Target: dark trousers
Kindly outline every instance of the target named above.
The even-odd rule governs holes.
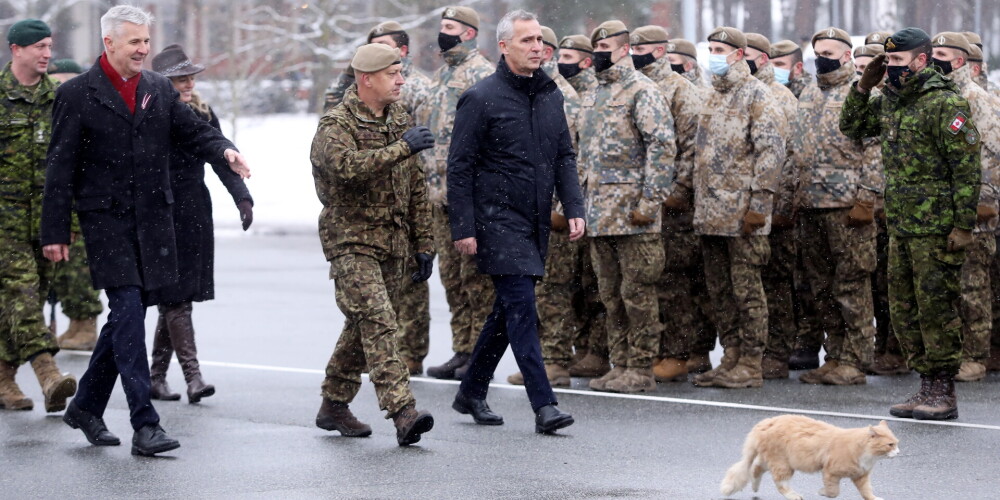
[[[535,295],[535,278],[528,276],[492,276],[496,295],[493,309],[486,320],[472,354],[470,367],[460,386],[460,392],[471,399],[486,399],[489,384],[499,361],[510,344],[517,363],[524,377],[525,387],[534,412],[545,405],[558,404],[545,372],[538,334],[538,320]]]
[[[109,317],[101,332],[87,370],[80,380],[74,402],[80,409],[102,418],[117,379],[121,375],[122,384],[130,410],[131,426],[137,430],[146,425],[159,423],[159,417],[152,405],[150,397],[150,374],[146,356],[144,319],[145,315],[144,294],[140,287],[125,286],[105,290],[109,301]]]

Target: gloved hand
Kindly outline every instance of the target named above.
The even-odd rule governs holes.
[[[252,223],[253,219],[253,214],[252,205],[249,200],[242,200],[236,204],[240,214],[240,219],[242,222],[242,227],[245,232],[248,229]]]
[[[866,93],[883,81],[887,66],[885,54],[879,54],[873,58],[865,69],[857,85],[858,90]]]
[[[947,239],[947,250],[950,252],[956,252],[964,249],[972,243],[973,239],[973,235],[972,231],[957,228],[953,228]]]
[[[977,223],[985,223],[989,221],[998,215],[998,211],[995,207],[988,205],[977,205]]]
[[[870,201],[866,201],[858,200],[854,205],[847,215],[846,225],[850,227],[858,227],[870,224],[874,221],[874,203]]]
[[[648,217],[637,210],[634,210],[629,213],[628,218],[629,223],[635,226],[646,226],[651,224],[655,222],[655,218]]]
[[[669,213],[678,213],[686,211],[690,208],[690,205],[688,199],[682,196],[676,194],[672,194],[662,203]]]
[[[742,231],[744,235],[749,235],[766,225],[766,219],[765,215],[758,212],[748,210],[743,219]]]
[[[551,230],[558,232],[565,232],[568,228],[568,222],[565,216],[555,211],[551,211]]]
[[[402,140],[407,143],[412,154],[428,149],[434,146],[434,137],[430,130],[426,127],[420,126],[415,126],[403,133]]]
[[[432,273],[433,267],[433,256],[426,253],[416,253],[414,257],[418,265],[418,270],[411,275],[411,280],[415,283],[420,283],[429,279]]]

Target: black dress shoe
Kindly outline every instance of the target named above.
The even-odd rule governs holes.
[[[536,413],[536,433],[552,433],[556,430],[570,426],[574,423],[573,417],[569,414],[561,411],[554,405],[547,405],[539,409]]]
[[[455,397],[452,408],[462,414],[471,414],[476,424],[483,425],[500,425],[504,424],[503,417],[493,412],[489,407],[485,400],[468,398],[459,392]]]
[[[180,446],[179,442],[169,437],[162,428],[157,424],[149,424],[136,431],[133,437],[132,455],[146,456],[150,456],[179,448]]]
[[[72,428],[82,430],[85,435],[87,440],[93,445],[98,446],[116,446],[121,444],[120,439],[108,430],[102,418],[97,417],[81,409],[72,401],[68,406],[63,417],[63,421]]]

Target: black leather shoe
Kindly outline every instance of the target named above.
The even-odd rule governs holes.
[[[489,407],[485,400],[468,398],[459,392],[455,397],[452,408],[458,412],[467,415],[471,414],[476,424],[483,425],[502,425],[504,422],[502,416],[493,412]]]
[[[157,424],[149,424],[136,431],[133,437],[132,455],[146,456],[150,456],[179,448],[180,446],[179,442],[167,436],[163,428]]]
[[[569,414],[561,411],[554,405],[547,405],[539,409],[536,413],[536,433],[543,433],[547,434],[574,424],[574,418]]]
[[[99,446],[117,446],[121,444],[120,439],[108,430],[102,418],[97,417],[92,414],[81,409],[74,402],[70,402],[63,416],[63,421],[73,429],[79,429],[85,434],[86,438],[92,445]]]

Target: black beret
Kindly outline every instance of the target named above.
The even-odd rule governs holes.
[[[924,30],[914,27],[909,27],[898,31],[885,40],[885,53],[900,52],[906,52],[931,43],[930,37]]]

